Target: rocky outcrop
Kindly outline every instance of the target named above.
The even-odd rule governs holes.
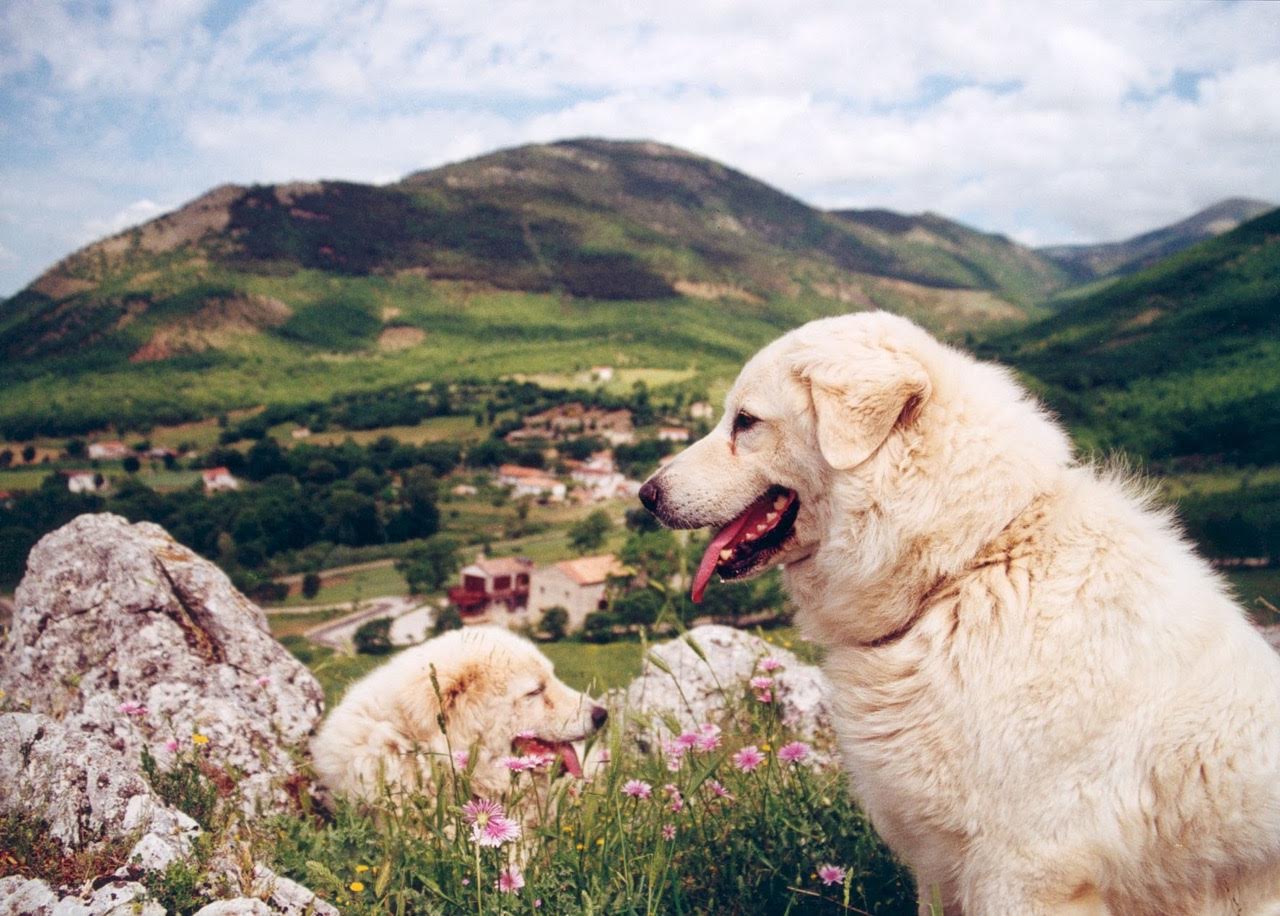
[[[198,755],[200,770],[212,779],[221,774],[247,813],[286,807],[291,797],[284,787],[297,776],[294,760],[322,713],[322,690],[311,674],[270,636],[263,612],[238,592],[220,570],[173,540],[158,525],[130,523],[113,515],[86,515],[43,538],[29,556],[27,574],[16,591],[13,621],[0,657],[0,809],[41,822],[52,839],[70,851],[103,842],[129,843],[128,866],[82,888],[51,888],[43,882],[9,877],[0,883],[0,913],[93,914],[163,911],[135,879],[191,857],[199,824],[159,797],[142,764],[145,752],[161,770]],[[226,850],[215,852],[208,863],[218,886],[236,887],[258,902],[249,910],[276,913],[337,912],[306,889],[257,864],[248,868]],[[234,844],[234,831],[217,839]]]
[[[660,737],[669,733],[672,721],[684,731],[720,717],[728,704],[746,696],[759,703],[756,697],[768,691],[768,700],[777,706],[784,724],[803,738],[816,738],[831,728],[827,680],[816,666],[803,663],[792,653],[749,633],[719,624],[695,627],[685,635],[654,647],[645,659],[640,675],[627,687],[625,705],[633,717],[647,720],[652,731]],[[769,678],[772,683],[760,690],[753,690],[749,681],[756,676]],[[770,657],[778,666],[768,671],[759,663]]]
[[[239,787],[251,804],[286,802],[280,783],[295,770],[290,750],[301,746],[321,715],[323,694],[311,673],[270,636],[263,612],[236,590],[223,572],[149,523],[132,524],[114,515],[85,515],[43,538],[30,554],[27,574],[15,593],[16,608],[8,642],[0,652],[0,686],[8,695],[7,706],[57,719],[76,735],[95,738],[133,767],[145,746],[163,763],[174,747],[188,747],[196,734],[208,739],[209,758],[244,775]]]

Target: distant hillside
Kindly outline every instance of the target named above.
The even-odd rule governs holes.
[[[1274,208],[1275,204],[1244,198],[1231,198],[1213,205],[1177,223],[1119,242],[1090,245],[1045,247],[1038,250],[1040,254],[1057,264],[1077,281],[1086,281],[1108,276],[1129,274],[1147,267],[1196,243],[1222,234]]]
[[[1000,290],[1012,300],[1024,304],[1039,304],[1069,283],[1069,273],[1049,258],[1002,235],[985,233],[935,214],[906,215],[883,209],[831,211],[835,215],[859,228],[861,237],[894,248],[903,260],[909,260],[936,274],[948,272],[957,285]]]
[[[1119,448],[1154,459],[1222,459],[1241,464],[1280,463],[1280,210],[1274,210],[1212,240],[1203,242],[1069,305],[1057,315],[990,341],[984,352],[1014,364],[1042,383],[1047,401],[1080,429],[1085,445],[1106,449]]]
[[[1027,318],[1040,291],[1052,285],[1039,264],[1020,274],[1006,244],[939,219],[927,229],[902,235],[821,211],[726,166],[661,144],[581,140],[509,150],[413,175],[386,187],[336,182],[216,188],[181,209],[73,253],[0,308],[0,425],[21,417],[16,429],[79,430],[95,424],[183,418],[274,399],[292,400],[431,378],[572,370],[581,363],[630,361],[667,368],[733,364],[779,330],[815,316],[874,306],[904,313],[949,337]],[[1000,251],[1003,267],[974,254],[984,246]]]

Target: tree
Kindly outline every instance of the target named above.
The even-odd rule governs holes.
[[[438,496],[438,485],[432,472],[427,467],[417,467],[404,473],[400,496],[401,508],[389,522],[388,537],[395,542],[418,538],[427,538],[435,534],[439,527],[439,514],[436,503]]]
[[[0,468],[7,468],[11,466],[14,456],[12,449],[5,449],[0,452]]]
[[[672,532],[664,528],[653,531],[645,531],[632,534],[623,545],[619,555],[623,563],[646,575],[652,581],[666,583],[676,572],[679,564],[680,550],[679,544]]]
[[[627,624],[645,626],[652,625],[657,619],[662,609],[663,598],[651,588],[641,588],[618,597],[611,604],[611,610],[618,620]]]
[[[122,465],[124,471],[130,474],[136,473],[140,468],[140,461],[136,455],[128,455],[123,460]]]
[[[642,507],[635,507],[625,510],[625,525],[628,530],[635,532],[657,531],[661,529],[661,524],[654,515]]]
[[[36,453],[36,449],[34,445],[28,444],[22,448],[22,457],[24,463],[29,464],[34,460]]]
[[[303,596],[309,599],[314,598],[318,593],[322,584],[321,579],[318,573],[312,571],[305,574],[302,579],[301,590]]]
[[[363,654],[380,655],[389,653],[392,649],[390,634],[392,619],[388,617],[381,617],[366,622],[360,625],[353,634],[353,643],[357,652]]]
[[[566,634],[569,621],[568,611],[564,607],[557,605],[544,610],[540,623],[541,628],[547,635],[548,639],[555,641],[563,639]]]
[[[569,537],[571,547],[579,554],[586,554],[601,547],[607,534],[612,529],[613,524],[607,512],[603,510],[596,510],[570,528]]]
[[[433,630],[434,635],[440,635],[451,630],[461,629],[464,624],[459,610],[455,605],[449,604],[438,613]]]
[[[406,556],[396,562],[396,569],[404,575],[412,594],[440,590],[457,571],[460,565],[459,546],[453,539],[445,537],[432,537],[411,549]]]
[[[65,450],[68,457],[75,458],[81,458],[87,453],[87,447],[84,439],[74,438],[67,441],[65,445]]]

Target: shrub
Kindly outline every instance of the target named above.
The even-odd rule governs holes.
[[[546,638],[552,641],[556,641],[565,638],[569,621],[569,616],[566,609],[557,605],[545,610],[540,621],[541,630],[546,634]]]
[[[318,573],[314,572],[308,572],[302,577],[301,588],[301,592],[304,597],[309,599],[315,597],[318,593],[321,587],[322,581]]]
[[[392,649],[390,634],[392,619],[388,617],[383,617],[368,621],[360,625],[353,634],[353,641],[356,651],[361,654],[378,655],[388,654]]]

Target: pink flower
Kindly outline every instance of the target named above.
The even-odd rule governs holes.
[[[670,810],[674,813],[679,813],[684,807],[684,802],[682,794],[677,786],[673,784],[666,784],[663,788],[670,801]]]
[[[707,787],[717,798],[726,799],[730,801],[734,801],[734,796],[718,781],[714,779],[709,779],[704,783]]]
[[[700,727],[695,746],[698,751],[706,753],[718,749],[721,744],[721,729],[716,725],[709,723],[705,723]]]
[[[504,809],[500,804],[494,801],[482,799],[472,799],[462,806],[463,819],[468,825],[485,824],[490,817],[505,814]]]
[[[783,667],[782,662],[775,658],[770,656],[761,659],[758,664],[759,668],[766,672],[771,672],[779,669]]]
[[[518,757],[504,757],[501,762],[512,772],[516,773],[535,770],[545,767],[554,759],[554,755],[536,754],[531,754]]]
[[[521,834],[521,828],[519,824],[502,814],[490,816],[484,825],[478,823],[472,828],[472,840],[481,846],[498,847],[509,841],[513,841],[519,838]]]
[[[543,904],[541,898],[536,898],[533,903],[534,908],[541,908]]]
[[[470,877],[464,877],[461,882],[463,886],[469,886],[471,882]]]
[[[675,741],[675,745],[682,747],[687,751],[695,746],[698,736],[696,732],[683,732]]]
[[[798,764],[807,758],[811,750],[809,745],[803,742],[796,741],[787,744],[780,748],[777,753],[778,758],[785,762],[793,764]]]
[[[623,794],[634,798],[645,799],[651,798],[652,786],[646,782],[636,779],[632,779],[625,783],[622,789]]]
[[[497,883],[497,888],[501,893],[508,894],[518,893],[518,891],[526,885],[522,874],[517,866],[513,865],[508,868],[501,871]]]
[[[750,687],[754,690],[758,691],[765,690],[771,687],[774,683],[773,678],[764,676],[755,676],[750,679]]]
[[[754,744],[743,748],[732,756],[732,762],[741,772],[751,772],[765,761],[765,756]]]
[[[841,867],[829,864],[824,864],[818,868],[817,873],[823,884],[828,886],[836,884],[842,884],[846,876],[846,870]]]
[[[263,675],[257,678],[255,682],[257,686],[262,687],[268,686],[271,682],[271,677]]]
[[[175,738],[170,738],[163,745],[166,751],[173,753],[179,749],[179,741]]]
[[[147,714],[148,710],[146,706],[140,703],[133,701],[125,701],[119,704],[118,711],[124,715],[133,716],[143,716]]]
[[[452,753],[452,758],[454,766],[459,769],[464,769],[468,766],[470,758],[469,751],[465,750],[459,750]]]
[[[662,747],[663,752],[667,769],[671,772],[678,772],[680,768],[685,754],[689,749],[678,740],[673,740],[664,741]]]
[[[662,828],[662,835],[665,840],[674,840],[676,835],[676,830],[673,824],[667,823]]]

